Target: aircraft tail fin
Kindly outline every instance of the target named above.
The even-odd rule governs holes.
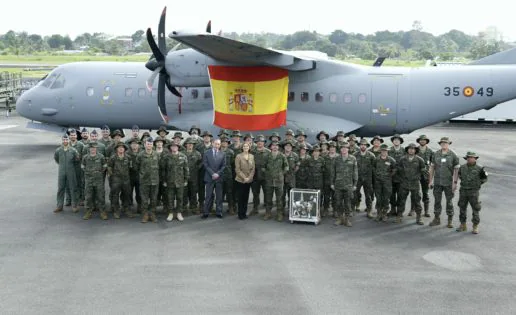
[[[507,50],[487,56],[483,58],[479,59],[468,64],[469,65],[491,65],[512,64],[516,64],[516,48],[512,48],[512,49]]]

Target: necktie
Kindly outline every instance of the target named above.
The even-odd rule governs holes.
[[[213,153],[213,157],[216,158],[217,152],[217,150],[214,150]]]

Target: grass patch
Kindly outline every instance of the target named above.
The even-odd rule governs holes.
[[[66,63],[84,61],[106,61],[129,62],[138,62],[136,61],[144,62],[148,60],[150,56],[140,55],[114,56],[99,56],[89,55],[83,54],[85,55],[25,55],[21,56],[11,55],[0,55],[0,63],[26,64],[41,64],[58,65]]]

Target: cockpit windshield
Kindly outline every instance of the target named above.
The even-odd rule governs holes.
[[[53,89],[57,89],[64,88],[65,83],[65,79],[63,74],[59,74],[57,78],[54,81],[50,88]]]
[[[50,73],[52,74],[48,75],[42,80],[41,85],[41,86],[49,88],[53,83],[57,77],[59,75],[55,73]]]
[[[65,84],[65,78],[63,74],[55,73],[51,73],[42,79],[39,84],[44,87],[52,89],[56,89],[63,88]]]

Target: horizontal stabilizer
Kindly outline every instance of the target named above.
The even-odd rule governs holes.
[[[373,66],[376,67],[380,67],[383,63],[385,61],[386,57],[378,57],[374,63]]]
[[[516,47],[511,49],[496,53],[488,56],[472,62],[467,65],[493,65],[512,64],[516,64]]]

